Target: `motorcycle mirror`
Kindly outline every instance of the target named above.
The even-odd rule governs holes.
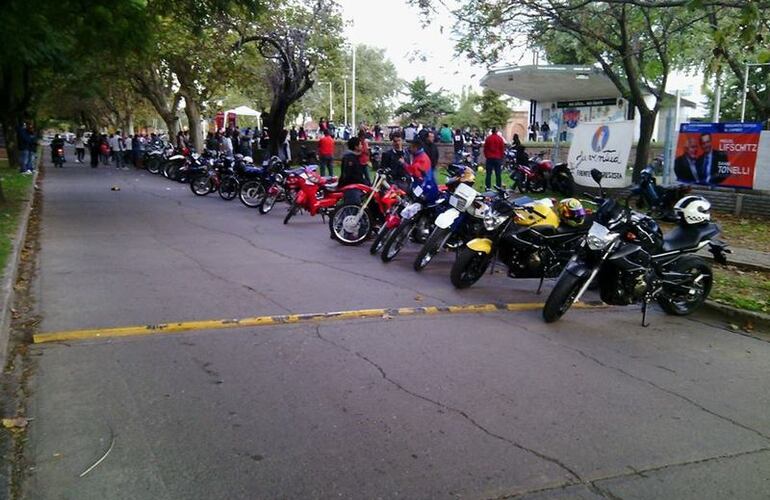
[[[603,177],[603,175],[601,171],[597,169],[593,168],[590,173],[592,178],[595,182],[601,186],[601,181]]]

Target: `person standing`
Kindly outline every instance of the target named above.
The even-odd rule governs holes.
[[[503,138],[499,135],[496,127],[493,127],[491,133],[484,142],[483,150],[485,158],[486,174],[485,186],[487,190],[491,190],[491,185],[492,173],[494,172],[496,180],[495,186],[501,187],[501,169],[504,156],[505,144]]]
[[[19,125],[17,132],[17,142],[19,154],[18,160],[20,173],[25,173],[29,155],[29,134],[26,123]]]
[[[76,159],[77,163],[83,163],[84,158],[85,154],[85,143],[82,131],[78,131],[77,135],[75,139]]]
[[[436,136],[434,131],[430,129],[424,129],[424,131],[421,135],[423,136],[422,143],[422,147],[430,159],[431,167],[434,171],[438,167],[439,153],[437,145],[435,144],[435,140]]]
[[[537,135],[540,129],[539,126],[538,122],[534,122],[530,125],[529,130],[529,140],[533,142],[537,142]]]
[[[358,157],[362,168],[364,176],[367,180],[367,184],[371,184],[369,169],[370,153],[369,142],[366,137],[367,133],[365,127],[361,127],[359,131],[358,137],[360,145],[360,153]]]
[[[303,141],[304,141],[308,140],[307,133],[302,125],[301,127],[300,125],[297,135],[298,140]]]
[[[318,151],[320,166],[320,172],[322,176],[328,171],[329,176],[334,176],[333,167],[334,141],[329,130],[326,130],[318,143]]]
[[[438,133],[440,142],[443,143],[453,143],[453,135],[452,131],[447,124],[443,124]]]
[[[231,136],[231,130],[226,130],[222,139],[221,150],[224,155],[228,158],[233,158],[233,144]]]
[[[298,133],[295,125],[292,125],[291,129],[290,130],[290,142],[297,142],[298,138]]]
[[[37,152],[39,137],[32,124],[31,123],[26,126],[27,136],[27,141],[28,153],[26,157],[26,164],[25,162],[23,173],[30,175],[34,172],[37,162]]]
[[[92,168],[97,168],[99,162],[100,148],[100,142],[98,133],[94,130],[92,131],[88,141],[88,146],[90,158],[90,163]]]
[[[465,150],[465,143],[464,136],[460,128],[455,130],[453,139],[454,153],[454,163],[462,163],[462,154]]]
[[[550,128],[547,122],[544,122],[541,127],[541,132],[543,137],[543,141],[547,142],[549,139],[550,132]]]
[[[390,175],[396,184],[402,189],[406,190],[410,184],[409,175],[405,168],[411,161],[409,154],[404,148],[404,142],[400,132],[396,131],[391,134],[392,148],[384,153],[382,157],[382,168],[390,171]]]

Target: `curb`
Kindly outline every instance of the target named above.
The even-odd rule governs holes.
[[[35,197],[35,186],[38,177],[41,161],[35,171],[29,193],[29,198],[22,210],[9,259],[4,270],[2,281],[0,281],[0,370],[4,369],[7,359],[12,313],[12,308],[15,296],[15,285],[18,275],[18,269],[22,249],[26,239],[29,219]]]
[[[770,314],[748,311],[740,309],[724,304],[710,300],[708,300],[702,305],[711,311],[718,313],[725,318],[733,320],[742,323],[750,322],[753,326],[755,330],[758,330],[764,333],[770,333]]]

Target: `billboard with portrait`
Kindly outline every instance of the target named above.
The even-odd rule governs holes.
[[[754,183],[756,161],[762,124],[756,123],[684,123],[680,127],[674,164],[674,173],[678,182],[740,188],[752,188]]]

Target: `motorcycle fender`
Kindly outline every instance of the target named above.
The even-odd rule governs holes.
[[[474,251],[483,253],[490,254],[492,250],[492,240],[485,238],[475,238],[467,243],[467,247]]]
[[[567,264],[564,269],[564,272],[567,272],[578,278],[584,278],[589,276],[592,271],[592,268],[582,261],[575,258],[572,258]]]
[[[436,227],[442,229],[446,229],[451,227],[455,220],[459,217],[460,213],[457,209],[452,208],[442,213],[436,218],[435,223]]]
[[[304,191],[299,191],[296,196],[295,200],[296,204],[301,206],[305,203],[306,195]]]

